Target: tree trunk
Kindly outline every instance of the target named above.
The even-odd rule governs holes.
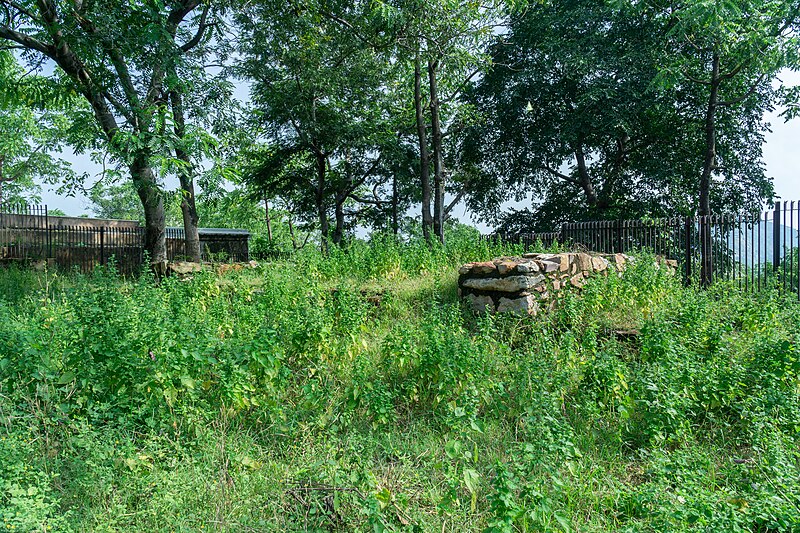
[[[420,170],[422,194],[422,228],[424,237],[426,241],[431,241],[431,231],[433,224],[433,218],[431,212],[431,198],[430,165],[426,126],[423,111],[421,85],[421,69],[419,55],[415,60],[414,97],[416,120],[420,157]]]
[[[705,120],[705,152],[703,169],[699,186],[699,198],[698,213],[700,217],[701,269],[701,284],[707,287],[713,280],[713,274],[711,232],[711,228],[708,218],[711,214],[710,209],[710,195],[711,177],[716,165],[716,112],[718,105],[720,78],[720,58],[718,53],[714,52],[712,59],[712,66],[709,97]]]
[[[392,175],[392,225],[393,234],[397,236],[399,232],[398,210],[399,198],[398,194],[397,171],[395,170]]]
[[[145,217],[145,249],[150,255],[151,265],[160,273],[167,259],[165,237],[165,215],[163,199],[156,181],[154,173],[145,156],[137,156],[130,167],[131,175],[138,195],[142,203]]]
[[[266,196],[264,197],[265,207],[265,218],[268,236],[268,241],[272,246],[273,240],[271,224],[271,218],[270,211],[269,202]]]
[[[597,194],[592,183],[588,168],[586,164],[585,155],[582,144],[580,142],[575,150],[575,154],[578,168],[579,183],[586,197],[587,204],[591,207],[595,207],[598,202]]]
[[[320,152],[316,152],[317,180],[316,186],[314,191],[315,195],[315,203],[317,210],[320,227],[321,239],[320,244],[322,252],[328,254],[329,223],[324,199],[324,195],[326,184],[326,157]]]
[[[339,246],[342,244],[344,232],[345,218],[343,205],[344,203],[344,199],[340,199],[337,195],[335,209],[335,226],[332,240],[335,246]]]
[[[186,166],[180,169],[178,173],[181,189],[181,207],[183,219],[185,240],[185,251],[188,259],[195,262],[201,262],[201,250],[198,227],[199,219],[196,206],[194,184],[192,175],[195,170],[188,153],[183,148],[179,147],[175,151],[178,159],[184,162]],[[185,135],[185,121],[181,93],[172,90],[169,95],[172,106],[175,133],[178,139],[182,141]]]
[[[288,222],[288,226],[293,247],[294,250],[298,250],[299,248],[296,238],[293,222],[293,215],[290,210],[287,222]]]
[[[443,171],[442,138],[437,77],[438,61],[428,61],[428,70],[430,90],[431,134],[431,142],[433,150],[434,184],[434,198],[433,221],[434,232],[440,242],[444,243],[444,224],[445,210],[444,201],[445,179]]]

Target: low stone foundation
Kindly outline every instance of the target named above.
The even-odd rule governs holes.
[[[467,263],[460,268],[458,284],[459,296],[466,300],[476,312],[509,312],[522,315],[535,314],[544,306],[553,307],[558,291],[568,286],[582,288],[586,279],[592,275],[608,275],[608,271],[621,273],[632,258],[623,254],[562,253],[558,254],[525,254],[521,257],[503,257],[487,262]],[[673,260],[660,261],[673,271],[678,266]]]

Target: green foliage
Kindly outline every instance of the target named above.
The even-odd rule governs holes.
[[[10,52],[0,50],[0,86],[4,87],[0,99],[0,203],[38,201],[41,182],[52,184],[73,180],[77,177],[69,164],[57,155],[69,141],[81,138],[70,125],[70,110],[81,112],[84,108],[73,92],[60,81],[27,74]]]
[[[355,241],[326,257],[307,249],[286,262],[267,263],[253,271],[122,281],[109,270],[85,276],[6,270],[0,276],[0,517],[17,530],[231,530],[322,531],[326,530],[421,531],[446,529],[500,531],[792,531],[800,517],[800,401],[797,386],[800,375],[800,310],[795,301],[776,292],[754,297],[720,284],[706,292],[686,287],[644,254],[620,276],[591,279],[582,291],[564,291],[556,310],[533,318],[473,316],[459,305],[455,284],[459,263],[507,253],[454,227],[446,248],[376,236],[371,243]]]

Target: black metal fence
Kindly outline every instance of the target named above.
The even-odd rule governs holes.
[[[126,275],[137,273],[143,265],[145,229],[137,226],[108,226],[98,222],[84,225],[65,225],[63,218],[49,216],[46,206],[10,205],[0,205],[0,263],[24,263],[45,264],[67,270],[76,269],[82,272],[89,272],[99,265],[114,264],[119,272]],[[229,261],[248,261],[248,232],[232,230],[211,230],[206,236],[201,228],[201,246],[204,260],[217,259]],[[182,228],[167,228],[167,256],[169,260],[183,259],[185,245]]]
[[[681,217],[645,220],[611,220],[562,224],[557,232],[532,234],[494,235],[489,238],[522,244],[527,250],[538,242],[547,247],[555,242],[571,247],[604,253],[628,253],[641,249],[647,249],[665,258],[678,260],[686,281],[697,279],[706,284],[719,280],[733,281],[744,290],[759,290],[765,287],[778,285],[782,288],[800,293],[800,202],[776,202],[773,209],[756,214],[739,214]]]

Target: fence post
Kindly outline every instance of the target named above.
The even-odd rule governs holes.
[[[773,214],[773,271],[777,273],[781,260],[781,237],[780,226],[781,206],[781,202],[775,202]]]
[[[692,254],[691,245],[692,221],[690,216],[686,216],[685,219],[685,258],[685,282],[687,286],[691,283],[692,273]]]
[[[105,231],[105,227],[100,226],[100,259],[101,265],[105,265],[106,264],[105,257],[104,241]]]
[[[47,258],[52,258],[52,239],[49,221],[49,211],[47,205],[44,206],[45,212],[45,233],[47,245]]]
[[[622,230],[623,224],[621,219],[616,219],[616,248],[615,253],[623,253],[622,245],[623,241],[622,234]]]

